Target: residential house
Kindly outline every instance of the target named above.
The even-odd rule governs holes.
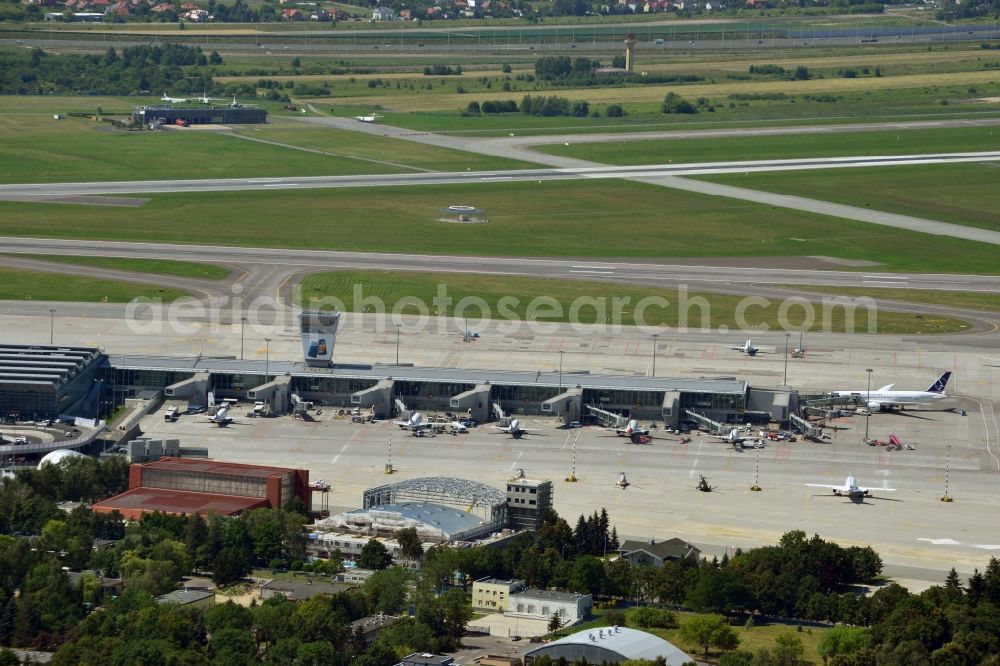
[[[280,19],[288,21],[300,21],[305,20],[305,17],[299,9],[295,8],[287,8],[280,11]]]
[[[678,538],[674,538],[658,543],[652,539],[645,541],[626,541],[622,543],[619,549],[620,556],[634,565],[641,565],[657,567],[662,567],[665,562],[690,559],[696,562],[700,560],[702,554],[696,547]]]
[[[376,6],[372,11],[372,21],[395,21],[397,18],[396,12],[392,8],[380,6]]]

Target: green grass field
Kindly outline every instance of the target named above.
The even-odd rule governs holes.
[[[374,162],[383,162],[389,166],[402,163],[409,167],[439,171],[488,170],[531,168],[538,165],[527,162],[488,156],[397,139],[370,135],[366,133],[334,130],[285,121],[277,124],[259,125],[246,125],[238,128],[238,133],[250,137],[325,151],[335,156]]]
[[[380,298],[389,313],[401,299],[415,298],[427,305],[428,312],[441,316],[467,316],[477,321],[483,311],[469,302],[468,310],[456,307],[464,298],[486,303],[491,319],[524,322],[531,320],[593,324],[613,324],[717,329],[722,326],[733,329],[766,325],[772,329],[780,327],[778,315],[780,300],[774,300],[768,307],[748,309],[745,323],[738,321],[735,314],[743,297],[709,293],[678,294],[676,289],[619,286],[601,283],[504,276],[368,271],[340,271],[307,275],[300,284],[299,305],[323,309],[333,307],[343,311],[371,311],[370,307],[361,308],[364,297]],[[879,310],[874,325],[878,333],[919,334],[953,332],[968,329],[968,323],[953,319]],[[831,327],[824,329],[818,305],[814,330],[843,333],[847,327],[842,307],[831,310]],[[560,306],[550,316],[548,308],[533,312],[529,304],[540,296],[554,299]],[[868,332],[870,323],[866,310],[859,309],[851,332]],[[669,306],[636,307],[649,297],[669,300]],[[796,318],[789,321],[789,328],[797,330],[802,322],[802,311],[796,308]],[[434,304],[435,296],[443,293],[452,299],[450,307],[440,300],[441,308]],[[695,299],[708,304],[707,312],[693,304]]]
[[[814,285],[781,285],[790,289],[823,293],[831,293],[854,297],[867,297],[925,304],[932,304],[992,312],[1000,312],[1000,294],[985,292],[882,288],[825,287]]]
[[[80,277],[68,279],[66,275],[39,271],[27,271],[16,269],[0,268],[0,300],[17,300],[126,303],[137,297],[145,297],[169,302],[191,294],[180,290],[159,288],[155,285]]]
[[[802,658],[805,664],[822,664],[823,661],[819,653],[819,643],[826,629],[817,627],[807,628],[797,632],[794,626],[779,624],[754,625],[751,629],[734,626],[733,628],[740,640],[738,649],[755,652],[765,648],[773,648],[777,637],[790,631],[801,640],[803,648]],[[688,644],[681,638],[679,628],[664,629],[652,627],[639,629],[656,635],[681,648],[690,656],[702,658],[700,647]],[[556,635],[563,636],[588,629],[608,626],[609,624],[604,618],[604,610],[594,609],[594,619],[584,623],[559,631]],[[683,611],[673,611],[679,624],[696,614]],[[716,651],[710,651],[710,659],[717,659],[720,654]],[[626,610],[627,622],[631,620],[634,611]]]
[[[535,148],[541,152],[618,165],[636,165],[672,162],[676,163],[866,155],[920,154],[944,152],[968,152],[1000,149],[1000,127],[960,127],[893,131],[825,133],[821,130],[808,134],[714,138],[653,140],[542,145]]]
[[[1000,230],[1000,162],[941,165],[919,165],[896,167],[876,167],[861,169],[818,170],[706,176],[701,179],[727,184],[830,201],[957,224]]]
[[[133,272],[213,280],[221,280],[231,273],[230,269],[222,266],[186,261],[87,256],[17,254],[8,256],[18,257],[62,263],[98,267]]]
[[[144,207],[126,208],[14,202],[0,202],[0,235],[133,241],[492,256],[645,257],[667,260],[672,257],[794,257],[819,255],[878,262],[881,269],[921,272],[997,273],[995,246],[915,233],[729,199],[701,195],[627,181],[604,180],[567,182],[488,183],[451,186],[203,193],[155,195]],[[455,224],[439,221],[441,207],[456,204],[484,207],[489,224]]]
[[[439,170],[494,169],[521,167],[527,164],[502,159],[462,153],[401,140],[332,130],[305,129],[301,135],[293,127],[283,130],[269,125],[258,130],[246,125],[240,130],[247,135],[278,140],[289,137],[289,143],[332,151],[332,155],[322,155],[284,147],[243,140],[223,132],[182,130],[131,132],[115,131],[108,125],[77,118],[56,121],[46,115],[0,115],[0,182],[70,182],[100,180],[129,180],[311,175],[346,175],[396,173],[420,167]]]

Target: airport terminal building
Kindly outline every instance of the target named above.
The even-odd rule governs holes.
[[[161,391],[164,397],[207,407],[210,397],[244,399],[265,402],[276,415],[304,409],[309,403],[362,408],[381,419],[419,410],[448,411],[483,421],[529,415],[553,416],[566,423],[596,419],[619,428],[631,418],[661,422],[672,430],[695,424],[717,429],[727,424],[763,424],[773,420],[785,423],[798,408],[798,395],[791,390],[754,388],[736,377],[677,378],[636,375],[600,375],[583,372],[563,373],[414,367],[409,365],[335,364],[332,358],[340,315],[301,314],[303,361],[242,360],[229,357],[195,357],[105,354],[96,348],[0,346],[0,407],[28,418],[50,417],[84,407],[85,402],[98,399],[118,405],[146,391]]]

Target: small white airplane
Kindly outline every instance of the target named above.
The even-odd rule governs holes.
[[[865,404],[870,411],[889,411],[895,408],[901,409],[907,405],[914,405],[925,404],[948,398],[945,389],[952,373],[950,371],[944,373],[924,391],[908,391],[892,390],[894,384],[887,385],[876,390],[870,391],[865,390],[857,391],[836,391],[836,396],[853,398],[860,403]]]
[[[209,104],[213,101],[222,101],[226,98],[212,98],[207,96],[207,93],[203,93],[203,95],[195,98],[195,100],[205,104]],[[235,103],[235,97],[234,95],[233,103]]]
[[[208,422],[216,424],[220,427],[224,427],[233,422],[232,418],[228,416],[229,407],[227,406],[220,407],[214,415],[208,418]]]
[[[458,434],[460,433],[464,434],[469,432],[467,426],[462,423],[458,421],[451,421],[447,426],[450,432],[454,434]]]
[[[848,497],[852,499],[862,499],[866,497],[872,497],[872,491],[887,492],[894,492],[895,488],[875,488],[861,487],[857,485],[855,477],[851,475],[846,478],[844,485],[814,484],[804,484],[807,486],[812,487],[832,489],[834,495]]]
[[[365,123],[375,123],[377,119],[383,116],[373,113],[372,114],[355,116],[354,118],[359,121]]]
[[[159,100],[172,103],[184,103],[190,100],[187,98],[175,98],[168,96],[165,91],[163,95]]]
[[[493,426],[500,429],[502,434],[510,434],[515,439],[519,439],[524,435],[533,432],[538,432],[538,430],[526,429],[521,427],[520,421],[517,418],[510,421],[509,426]]]
[[[741,353],[745,353],[749,356],[754,356],[760,351],[759,347],[753,345],[752,341],[749,337],[742,346],[731,346],[730,349],[741,352]]]

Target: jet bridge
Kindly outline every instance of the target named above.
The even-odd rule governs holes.
[[[376,418],[383,419],[390,416],[393,404],[393,393],[394,381],[390,379],[382,379],[376,385],[353,393],[351,397],[351,404],[358,407],[373,408],[373,414]],[[405,406],[401,401],[396,400],[397,408],[402,405],[400,412],[405,411]]]
[[[815,426],[805,419],[795,414],[790,414],[789,419],[792,426],[801,432],[803,436],[816,439],[820,439],[823,432],[821,428]]]
[[[713,420],[699,413],[689,410],[684,410],[687,417],[699,424],[708,428],[711,432],[718,433],[726,430],[726,425]]]
[[[629,422],[627,418],[622,416],[595,406],[587,404],[586,409],[588,414],[596,418],[608,427],[619,428],[625,426]]]
[[[164,396],[168,398],[181,399],[187,399],[189,403],[195,403],[204,406],[207,404],[208,389],[211,378],[211,374],[207,372],[200,372],[195,374],[190,378],[165,387],[164,392]]]
[[[570,389],[541,403],[541,411],[545,414],[549,414],[561,417],[564,423],[568,424],[574,421],[580,420],[582,403],[582,388],[578,388]]]
[[[499,402],[492,402],[492,412],[496,417],[500,426],[503,427],[508,426],[510,419],[506,414],[502,408]]]
[[[290,391],[291,375],[281,375],[266,383],[249,390],[248,393],[248,398],[253,401],[262,401],[269,405],[272,414],[284,414],[288,405],[290,400]]]
[[[492,386],[489,382],[477,385],[472,389],[454,396],[450,400],[449,405],[451,409],[466,413],[468,416],[481,422],[488,420],[490,402],[489,402]]]

